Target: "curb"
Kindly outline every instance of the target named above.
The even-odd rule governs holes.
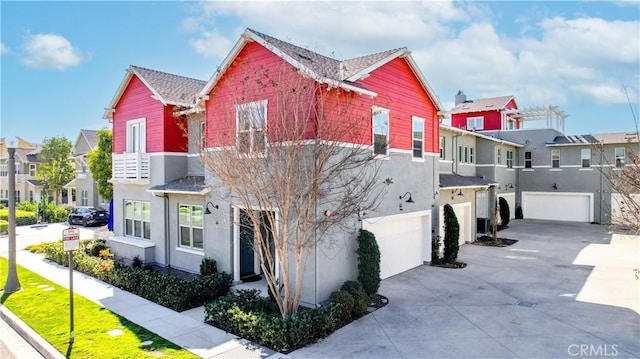
[[[0,318],[2,319],[40,353],[44,358],[51,359],[65,359],[66,357],[62,354],[43,338],[7,308],[0,304]]]

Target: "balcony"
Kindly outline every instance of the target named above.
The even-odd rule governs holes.
[[[125,181],[149,183],[150,179],[150,165],[149,154],[145,153],[141,153],[131,153],[113,154],[112,157],[112,180],[119,181]]]

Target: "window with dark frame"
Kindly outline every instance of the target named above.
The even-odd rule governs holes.
[[[528,169],[531,169],[532,167],[532,152],[530,151],[525,151],[524,153],[525,159],[524,163],[525,165],[524,167]]]
[[[551,153],[552,168],[559,168],[560,166],[560,150],[552,150]]]

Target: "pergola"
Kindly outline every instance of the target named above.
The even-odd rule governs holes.
[[[508,122],[515,120],[520,121],[522,126],[524,122],[535,121],[546,121],[548,128],[556,129],[564,133],[564,119],[569,116],[557,107],[559,106],[548,105],[550,106],[541,106],[519,109],[506,109],[501,111],[502,128],[505,129],[509,127]]]

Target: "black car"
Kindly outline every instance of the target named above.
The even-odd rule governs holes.
[[[105,210],[82,206],[74,208],[69,214],[68,221],[70,225],[75,224],[82,224],[83,226],[96,225],[107,225],[109,218],[109,212]]]

